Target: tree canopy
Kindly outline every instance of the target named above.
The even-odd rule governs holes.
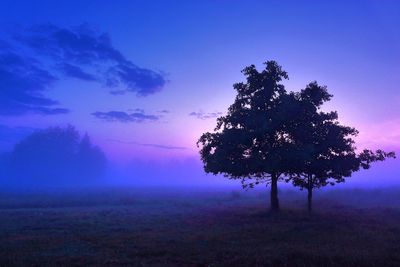
[[[101,176],[105,169],[106,159],[104,154],[99,147],[92,145],[89,137],[86,133],[81,139],[79,132],[72,126],[68,126],[64,128],[58,127],[53,127],[35,132],[16,144],[14,148],[6,157],[6,173],[9,178],[29,183],[61,184],[70,182],[74,180],[83,183],[97,177]]]
[[[279,209],[279,203],[277,195],[277,184],[279,180],[292,181],[295,186],[306,188],[311,192],[315,188],[342,181],[361,168],[369,168],[371,163],[395,156],[393,152],[387,153],[381,150],[373,151],[365,150],[357,154],[353,137],[359,134],[355,128],[344,126],[339,123],[337,112],[322,112],[320,107],[332,97],[325,86],[321,86],[316,82],[312,82],[299,92],[287,92],[281,81],[288,79],[288,74],[274,61],[266,61],[263,70],[259,72],[253,64],[242,71],[247,81],[233,84],[237,94],[233,104],[228,109],[227,114],[217,119],[217,125],[213,132],[205,132],[199,139],[197,143],[200,148],[200,153],[206,173],[222,174],[231,179],[240,179],[244,187],[252,187],[257,184],[264,183],[271,184],[271,209],[275,211]]]
[[[251,187],[261,182],[271,183],[271,208],[276,211],[279,207],[277,195],[277,182],[283,173],[287,172],[287,164],[291,161],[290,152],[293,148],[293,144],[287,134],[290,120],[293,110],[291,104],[295,99],[286,93],[282,80],[288,79],[288,75],[274,60],[264,63],[265,67],[260,73],[254,65],[245,68],[242,72],[246,77],[246,82],[237,83],[233,86],[237,93],[234,103],[229,107],[227,115],[218,118],[214,133],[204,133],[199,140],[201,158],[204,163],[205,171],[214,174],[223,174],[232,179],[240,179],[245,187]]]
[[[386,158],[395,156],[393,152],[388,153],[381,150],[373,151],[366,149],[357,154],[354,138],[358,133],[355,128],[344,126],[339,123],[337,112],[325,112],[321,111],[321,106],[326,102],[330,101],[332,95],[329,94],[325,86],[321,86],[316,82],[312,82],[304,89],[294,95],[300,108],[294,119],[298,123],[294,123],[292,130],[290,134],[295,144],[297,152],[295,157],[296,159],[291,165],[291,169],[286,173],[295,186],[307,189],[308,193],[308,207],[311,211],[312,189],[332,184],[344,182],[346,177],[350,177],[353,172],[357,171],[361,168],[368,169],[372,162],[385,160]]]

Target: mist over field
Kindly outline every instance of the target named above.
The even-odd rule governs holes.
[[[236,180],[228,180],[221,175],[205,174],[199,154],[180,157],[151,158],[147,157],[129,159],[122,162],[111,157],[92,141],[88,133],[83,133],[70,125],[43,129],[33,129],[5,127],[0,128],[0,135],[3,136],[0,157],[0,181],[3,191],[9,189],[14,191],[31,189],[52,188],[57,189],[117,186],[144,187],[173,187],[216,187],[241,188],[240,181]],[[343,183],[338,184],[333,188],[346,188],[375,189],[400,186],[398,160],[389,160],[374,165],[371,169],[359,171],[355,173]],[[282,181],[280,185],[288,189],[293,186]],[[133,153],[140,153],[141,147],[132,147]]]
[[[1,178],[2,190],[11,189],[15,191],[19,188],[25,190],[30,188],[34,189],[47,188],[75,188],[92,186],[97,187],[117,186],[144,187],[149,186],[162,187],[193,187],[197,186],[204,187],[224,187],[241,189],[240,181],[228,180],[221,175],[205,174],[199,156],[195,155],[185,158],[155,160],[153,159],[134,159],[130,161],[122,163],[113,161],[108,159],[104,170],[101,175],[94,177],[88,177],[83,174],[73,174],[65,179],[60,179],[60,175],[64,175],[63,170],[68,166],[63,166],[63,161],[59,167],[48,167],[53,169],[54,177],[45,181],[31,177],[29,173],[25,173],[26,179],[16,179],[5,170],[6,166],[5,160],[6,156],[9,152],[3,152],[1,157],[2,161]],[[354,174],[343,183],[333,186],[328,186],[327,190],[341,188],[377,189],[400,186],[400,169],[396,160],[375,164],[370,170],[358,172]],[[282,182],[280,186],[292,188],[297,191],[292,185]],[[44,162],[46,167],[48,162]],[[264,184],[259,186],[264,188]]]
[[[335,1],[232,1],[225,0],[181,1],[101,1],[1,0],[0,5],[0,266],[92,266],[177,267],[182,266],[361,267],[400,267],[400,68],[400,2],[395,0]]]

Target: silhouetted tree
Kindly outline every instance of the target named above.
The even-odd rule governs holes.
[[[271,183],[271,210],[275,211],[279,210],[279,204],[277,188],[278,181],[285,177],[287,181],[291,180],[294,185],[308,190],[308,206],[311,211],[312,195],[312,190],[328,184],[342,182],[354,172],[362,168],[369,168],[371,163],[395,156],[393,152],[387,153],[381,150],[374,151],[366,150],[357,155],[353,138],[358,133],[356,129],[340,125],[338,121],[338,116],[336,112],[322,112],[320,109],[323,104],[331,99],[332,95],[328,93],[326,87],[320,86],[315,82],[310,83],[305,89],[298,93],[287,92],[281,82],[289,77],[275,61],[269,61],[264,64],[266,68],[259,73],[253,64],[242,71],[246,77],[246,82],[233,84],[237,94],[233,104],[229,107],[227,115],[218,118],[216,127],[213,133],[207,132],[200,137],[197,143],[200,148],[201,158],[204,164],[204,169],[207,173],[222,174],[231,179],[241,179],[243,187],[251,187],[262,182]]]
[[[217,125],[213,133],[207,132],[200,137],[197,143],[201,148],[200,152],[206,173],[223,174],[231,179],[241,179],[243,187],[251,187],[262,182],[271,183],[271,210],[276,212],[279,208],[278,192],[277,185],[283,174],[289,172],[287,168],[292,160],[290,152],[293,148],[293,143],[287,132],[293,114],[292,102],[296,100],[293,95],[288,95],[281,81],[288,78],[287,73],[274,61],[267,61],[263,70],[259,72],[254,65],[245,68],[242,72],[246,77],[246,83],[237,83],[233,86],[237,93],[234,103],[229,107],[227,115],[217,119]]]
[[[74,179],[83,183],[88,178],[98,176],[105,170],[106,160],[104,153],[97,147],[91,144],[87,134],[81,139],[78,131],[72,126],[68,126],[64,128],[58,127],[53,127],[35,132],[15,145],[14,149],[9,154],[7,162],[7,173],[13,178],[34,183],[43,182],[52,184],[64,181],[70,181]]]
[[[79,143],[77,158],[78,162],[78,173],[83,177],[91,178],[93,177],[97,177],[101,176],[104,171],[105,163],[105,158],[104,154],[99,147],[92,145],[90,138],[86,132]]]
[[[294,185],[307,190],[308,194],[308,210],[312,211],[312,201],[313,189],[328,185],[337,183],[344,182],[346,177],[350,177],[353,172],[357,171],[361,168],[368,169],[373,161],[382,161],[389,157],[395,157],[394,151],[387,153],[381,150],[374,152],[366,149],[357,155],[355,144],[353,138],[358,134],[357,129],[340,125],[338,121],[338,116],[336,112],[331,112],[325,113],[320,110],[321,106],[332,98],[325,86],[319,86],[315,81],[299,92],[294,95],[297,100],[298,111],[293,120],[298,122],[293,124],[290,133],[296,145],[296,160],[292,162],[290,172],[288,176],[292,181]]]

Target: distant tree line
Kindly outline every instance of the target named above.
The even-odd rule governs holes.
[[[227,115],[218,118],[215,131],[202,134],[197,143],[200,148],[201,158],[204,164],[204,168],[207,173],[222,174],[231,179],[240,179],[244,188],[251,188],[260,183],[266,183],[271,186],[271,211],[279,211],[278,186],[279,181],[291,182],[295,186],[308,191],[308,208],[311,212],[313,190],[328,185],[343,182],[356,171],[370,168],[371,163],[395,157],[394,152],[364,150],[357,153],[353,138],[359,133],[355,128],[340,125],[337,112],[322,112],[321,106],[332,99],[325,86],[321,86],[316,82],[312,82],[299,92],[288,92],[282,82],[289,75],[274,61],[267,61],[263,70],[259,72],[254,65],[246,67],[242,72],[246,78],[246,82],[237,83],[233,86],[237,93],[234,103],[228,109]]]
[[[1,156],[1,178],[10,184],[19,184],[43,185],[72,184],[76,183],[83,184],[99,177],[104,173],[107,161],[105,156],[101,149],[91,143],[88,133],[81,136],[77,130],[72,126],[63,127],[52,127],[34,132],[30,135],[16,144],[11,152],[5,153]]]

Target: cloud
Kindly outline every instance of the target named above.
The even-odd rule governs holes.
[[[113,90],[109,92],[111,94],[116,96],[120,95],[124,95],[127,91],[125,90]]]
[[[136,108],[134,109],[128,109],[129,112],[134,111],[132,112],[145,113],[144,109],[140,108]]]
[[[60,70],[67,76],[74,78],[75,78],[88,81],[96,81],[97,79],[95,76],[82,70],[80,67],[67,63],[63,63],[59,65]]]
[[[119,78],[119,81],[123,83],[128,87],[128,91],[136,92],[140,96],[145,96],[156,93],[162,89],[166,82],[164,77],[158,73],[151,70],[138,67],[130,62],[119,64],[109,73],[113,73],[115,77]],[[115,80],[118,81],[118,79]]]
[[[46,115],[67,113],[69,111],[64,108],[55,108],[58,102],[44,96],[45,93],[57,79],[55,76],[46,70],[34,59],[26,57],[22,57],[16,53],[9,51],[5,51],[0,54],[0,115],[21,115],[27,113],[37,113]]]
[[[63,78],[72,78],[87,81],[99,82],[109,89],[110,93],[114,95],[119,95],[132,92],[139,96],[147,96],[162,90],[167,81],[164,75],[159,72],[138,66],[125,57],[122,53],[113,46],[109,35],[92,30],[86,26],[71,28],[63,28],[51,24],[29,27],[24,30],[16,29],[12,37],[0,41],[0,115],[9,116],[22,115],[28,113],[33,113],[45,115],[63,114],[70,111],[65,108],[58,107],[59,102],[46,96],[47,91]]]
[[[99,119],[101,119],[105,121],[117,121],[127,123],[127,122],[131,122],[140,123],[150,121],[155,121],[159,120],[159,116],[145,114],[143,111],[139,110],[132,113],[129,113],[121,111],[96,112],[92,113],[92,115]]]
[[[20,43],[31,48],[37,53],[46,56],[63,67],[64,74],[76,78],[87,80],[98,80],[103,82],[107,86],[112,88],[121,85],[126,88],[123,90],[112,90],[111,93],[115,94],[119,94],[124,91],[133,92],[140,96],[145,96],[156,93],[162,89],[167,82],[165,76],[159,72],[138,66],[129,60],[119,51],[113,46],[109,34],[96,32],[85,25],[73,28],[62,28],[49,24],[32,27],[22,34],[16,35],[15,39]],[[91,69],[92,73],[87,73],[82,70],[83,67],[87,69]]]
[[[189,113],[189,116],[192,116],[197,118],[198,119],[204,120],[207,119],[220,117],[223,113],[221,112],[212,112],[206,113],[202,111],[198,111],[200,112],[193,112]]]
[[[158,144],[148,143],[141,143],[130,141],[124,141],[116,139],[107,139],[108,141],[120,143],[127,144],[143,146],[157,148],[161,149],[174,150],[184,150],[188,149],[187,147],[175,146]]]

